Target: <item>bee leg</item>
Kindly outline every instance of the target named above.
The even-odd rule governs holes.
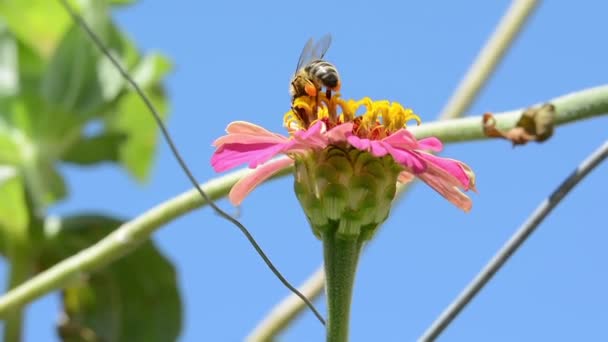
[[[297,109],[296,107],[292,106],[291,108],[292,112],[296,115],[305,126],[306,127],[308,127],[310,123],[310,121],[308,117],[307,117],[302,109]]]
[[[315,85],[311,82],[307,82],[304,88],[304,89],[307,94],[308,95],[312,97],[317,96],[317,89]]]
[[[327,88],[326,91],[326,97],[328,100],[332,100],[331,99],[332,92],[330,88]]]

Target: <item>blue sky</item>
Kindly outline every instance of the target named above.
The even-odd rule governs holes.
[[[209,164],[212,142],[232,120],[247,120],[282,133],[282,117],[289,107],[288,83],[305,40],[330,32],[335,40],[326,57],[340,69],[344,98],[369,97],[397,101],[414,109],[425,122],[434,119],[502,15],[510,1],[410,2],[393,1],[305,2],[170,2],[149,0],[115,12],[117,21],[145,51],[159,50],[170,56],[176,66],[167,83],[172,105],[169,128],[185,158],[201,182],[216,176]],[[587,155],[606,139],[607,118],[601,118],[558,128],[550,141],[514,149],[504,141],[471,142],[448,146],[443,155],[466,161],[476,172],[479,191],[470,214],[463,214],[423,184],[418,184],[397,207],[361,259],[352,308],[351,341],[410,341],[416,339],[539,203]],[[590,175],[551,215],[520,251],[446,331],[439,341],[562,341],[607,339],[608,276],[605,270],[608,234],[601,208],[607,187],[606,164]],[[238,231],[207,208],[182,217],[156,233],[154,238],[177,267],[185,305],[185,321],[181,341],[234,341],[243,339],[272,306],[287,293]],[[540,6],[468,114],[476,115],[518,108],[606,82],[608,51],[603,31],[608,2],[589,1],[582,4],[553,1]],[[243,204],[241,219],[288,279],[295,283],[301,283],[321,262],[321,245],[313,236],[292,191],[292,178],[284,178],[257,189]],[[64,168],[72,197],[50,211],[60,214],[84,210],[99,210],[130,218],[191,187],[163,141],[149,184],[138,185],[123,171],[111,166],[82,169]],[[55,341],[54,327],[58,314],[59,296],[49,295],[31,304],[27,311],[26,341]],[[323,341],[323,329],[309,312],[280,337],[284,341]],[[226,200],[219,203],[230,211]],[[317,305],[324,311],[323,299]]]

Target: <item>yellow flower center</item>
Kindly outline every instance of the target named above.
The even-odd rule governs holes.
[[[390,102],[386,100],[374,101],[367,97],[357,101],[351,99],[347,100],[342,99],[338,93],[334,94],[329,100],[323,93],[319,93],[317,97],[304,96],[296,98],[290,111],[284,115],[284,124],[290,132],[306,129],[319,120],[325,121],[328,130],[342,123],[354,122],[353,132],[359,136],[374,139],[381,139],[406,126],[408,121],[413,120],[420,124],[420,119],[411,109],[407,108],[396,102]],[[364,108],[365,112],[357,116],[359,108]]]

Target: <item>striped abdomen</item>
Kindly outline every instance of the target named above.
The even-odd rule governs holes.
[[[339,87],[340,80],[339,79],[339,75],[337,69],[331,63],[321,60],[314,60],[305,66],[304,70],[313,80],[330,89],[333,89]]]

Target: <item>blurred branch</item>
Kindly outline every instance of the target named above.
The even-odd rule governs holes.
[[[537,4],[537,0],[514,0],[508,9],[489,40],[479,53],[466,75],[462,80],[458,87],[442,111],[439,117],[441,119],[450,119],[462,116],[462,113],[468,110],[479,91],[488,79],[522,28]]]
[[[200,195],[197,189],[192,189],[154,207],[132,220],[123,224],[114,231],[94,245],[60,262],[13,289],[0,298],[0,318],[5,318],[8,313],[45,294],[61,288],[70,281],[85,273],[98,269],[127,254],[149,238],[153,232],[165,224],[208,203]],[[248,169],[241,169],[205,183],[201,186],[212,201],[226,196],[233,185],[240,179],[252,171]],[[277,176],[283,176],[292,172],[291,167],[279,172]]]
[[[290,294],[281,300],[266,316],[247,337],[246,342],[271,341],[278,333],[282,331],[301,313],[304,308],[301,301],[297,297]],[[299,291],[305,296],[311,300],[315,299],[320,295],[325,283],[325,274],[323,265],[321,265],[302,285],[298,287]]]
[[[491,279],[536,229],[549,214],[568,194],[580,181],[604,160],[608,157],[608,141],[605,141],[602,145],[583,161],[558,187],[549,197],[544,200],[522,225],[484,267],[471,282],[447,308],[443,312],[420,338],[419,341],[434,341],[441,333]]]
[[[150,237],[153,232],[165,224],[207,203],[200,196],[198,190],[194,189],[162,203],[123,225],[96,244],[64,260],[34,277],[0,297],[0,316],[25,304],[49,292],[59,289],[71,279],[84,272],[89,272],[106,265],[129,252],[138,244]],[[562,124],[608,113],[608,85],[577,92],[552,100],[556,107],[556,124]],[[415,127],[416,135],[433,135],[442,140],[449,142],[480,139],[484,138],[481,127],[482,117],[457,119]],[[206,183],[202,187],[212,200],[226,196],[233,184],[252,170],[242,169],[217,178]],[[500,127],[508,128],[512,127],[522,110],[495,115]],[[277,177],[291,174],[291,168],[280,171]],[[461,135],[468,138],[460,138]]]

